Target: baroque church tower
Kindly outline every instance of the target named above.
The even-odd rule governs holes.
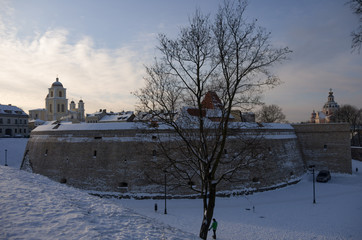
[[[35,124],[35,120],[50,121],[61,121],[84,122],[85,120],[85,113],[84,104],[83,100],[79,100],[78,107],[77,109],[74,101],[71,101],[70,105],[68,110],[68,100],[66,94],[66,88],[64,88],[62,84],[57,76],[55,83],[54,81],[49,89],[48,87],[48,93],[45,99],[45,109],[35,109],[29,110],[29,117],[32,122],[33,119]]]
[[[326,116],[330,116],[333,115],[334,112],[339,109],[339,105],[334,101],[334,97],[332,89],[330,89],[328,99],[328,101],[324,104],[323,108],[323,112]]]
[[[48,94],[46,97],[45,102],[45,106],[47,114],[47,119],[48,121],[59,120],[68,114],[68,100],[66,97],[66,87],[65,89],[60,81],[59,83],[59,79],[57,76],[56,80],[51,86],[48,90],[49,90]]]
[[[313,123],[328,123],[333,121],[332,118],[333,115],[340,107],[337,102],[335,102],[333,93],[332,89],[330,89],[327,101],[323,106],[323,107],[322,111],[317,111],[317,112],[313,110],[312,115],[311,113],[311,118],[310,122]]]

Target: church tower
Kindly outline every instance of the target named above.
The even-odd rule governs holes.
[[[326,116],[330,116],[333,115],[334,112],[339,109],[339,105],[334,101],[334,97],[332,89],[330,89],[328,97],[328,101],[324,104],[323,108],[323,112]]]
[[[60,120],[60,118],[67,115],[68,113],[68,100],[66,97],[66,87],[65,89],[60,81],[59,83],[59,79],[57,76],[56,80],[51,86],[48,90],[49,90],[48,94],[46,97],[45,106],[47,113],[47,120],[49,121]]]
[[[76,106],[74,101],[72,100],[70,104],[70,109],[68,110],[72,111],[75,111],[76,110]]]
[[[84,103],[82,99],[80,101],[79,99],[78,108],[78,119],[82,122],[86,121],[85,120],[85,114]]]

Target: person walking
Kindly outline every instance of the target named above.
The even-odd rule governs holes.
[[[212,228],[213,232],[213,239],[216,239],[216,232],[218,223],[217,222],[214,217],[213,220],[213,221],[209,229],[209,232]]]

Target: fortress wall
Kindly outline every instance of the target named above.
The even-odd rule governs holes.
[[[351,173],[352,169],[351,162],[350,136],[349,125],[344,123],[332,123],[330,124],[299,124],[293,125],[300,144],[304,160],[307,166],[311,165],[315,165],[317,170],[327,169],[333,172]]]
[[[155,163],[161,164],[163,160],[161,156],[154,156],[154,151],[158,149],[152,133],[142,130],[125,130],[59,131],[33,131],[26,147],[27,156],[32,166],[33,172],[47,176],[56,181],[64,181],[71,186],[89,190],[117,192],[138,192],[163,193],[163,186],[155,184],[154,181],[163,184],[164,174],[161,168],[155,168]],[[253,163],[249,168],[245,168],[236,173],[241,182],[237,183],[226,182],[218,186],[218,191],[225,191],[246,188],[244,187],[262,188],[287,182],[294,179],[298,179],[305,171],[305,166],[295,133],[293,129],[269,130],[262,131],[265,136],[262,143],[264,149],[257,162]],[[228,152],[224,157],[229,158],[240,144],[236,138],[230,138],[227,143]],[[188,194],[193,193],[183,187],[169,191],[179,194]],[[163,130],[164,135],[173,134],[168,130]],[[168,181],[172,184],[172,179],[168,175]]]

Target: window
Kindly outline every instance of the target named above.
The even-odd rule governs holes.
[[[53,97],[53,91],[51,91],[50,94],[51,97]]]
[[[11,123],[11,119],[7,119],[7,123],[10,124]]]
[[[49,110],[51,114],[52,112],[52,104],[49,104]]]
[[[15,120],[15,124],[18,124],[18,122],[16,118]]]
[[[19,124],[22,124],[22,119],[20,119],[19,122]]]
[[[27,124],[27,120],[24,119],[24,124]]]
[[[0,124],[3,124],[3,120],[4,119],[0,118]]]
[[[62,91],[59,91],[59,97],[62,97]]]
[[[117,187],[124,188],[128,187],[128,183],[126,182],[121,182],[117,185],[119,186]]]
[[[44,156],[47,156],[48,152],[48,148],[47,150],[46,148]]]
[[[2,128],[0,128],[0,133],[2,133]]]
[[[98,151],[94,150],[93,155],[94,158],[96,158],[97,154],[97,152]]]
[[[19,133],[22,133],[22,129],[19,129]]]
[[[25,130],[22,132],[27,133],[27,129],[23,129]]]
[[[57,104],[57,112],[60,112],[60,104]]]
[[[17,129],[15,129],[15,133],[17,133]]]

